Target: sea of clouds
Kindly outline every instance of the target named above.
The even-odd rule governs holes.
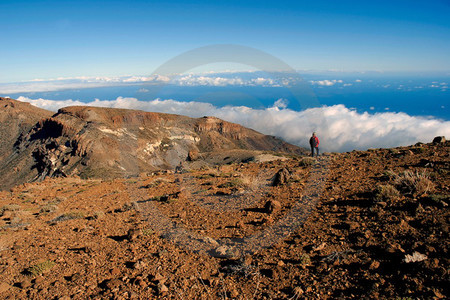
[[[359,113],[342,105],[325,106],[307,109],[302,111],[295,111],[287,108],[286,102],[282,99],[277,100],[271,108],[257,109],[244,106],[230,106],[218,107],[209,103],[195,102],[183,102],[170,99],[166,100],[156,99],[152,101],[141,101],[135,98],[129,98],[119,97],[114,100],[96,100],[87,103],[75,100],[62,100],[32,99],[25,97],[18,97],[19,101],[28,102],[38,107],[54,111],[66,106],[83,105],[118,108],[136,109],[146,111],[160,112],[186,115],[192,117],[213,116],[251,128],[262,133],[276,136],[296,145],[308,147],[308,141],[311,134],[315,130],[321,141],[321,151],[337,152],[350,151],[355,149],[362,150],[370,148],[381,148],[411,145],[417,142],[430,142],[434,137],[439,135],[450,136],[450,121],[411,116],[404,113],[387,112],[371,114],[366,112]]]
[[[271,75],[261,72],[243,71],[245,72],[211,73],[207,73],[197,74],[193,73],[181,74],[173,74],[169,76],[155,74],[148,76],[136,76],[132,75],[120,76],[103,76],[91,77],[87,76],[71,77],[63,77],[47,79],[35,79],[28,81],[18,82],[0,83],[0,95],[16,94],[21,93],[46,92],[73,89],[126,86],[140,85],[145,84],[150,86],[155,85],[196,86],[222,87],[231,86],[262,87],[287,87],[298,84],[303,79],[296,73],[273,72]],[[433,81],[425,80],[420,84],[402,83],[404,84],[396,83],[395,86],[390,84],[384,84],[380,87],[387,88],[394,88],[409,91],[426,88],[440,90],[444,92],[448,91],[448,82]],[[311,80],[306,80],[311,87],[336,87],[343,88],[357,86],[364,81],[361,79],[331,79]],[[377,83],[370,79],[368,83],[375,87]],[[304,74],[311,77],[311,74]],[[271,78],[276,74],[275,78]]]

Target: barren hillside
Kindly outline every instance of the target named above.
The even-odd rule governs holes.
[[[282,161],[237,163],[179,174],[156,173],[128,179],[86,180],[71,177],[47,179],[42,182],[21,185],[0,193],[1,218],[0,253],[0,299],[324,299],[430,299],[449,298],[449,227],[449,192],[450,146],[449,142],[437,144],[423,144],[392,149],[378,149],[322,156],[318,159],[296,158]]]
[[[15,100],[0,98],[0,103],[4,106],[0,112],[0,129],[4,129],[0,156],[0,177],[5,178],[0,184],[0,188],[8,188],[16,184],[40,180],[49,177],[79,176],[83,178],[111,178],[133,176],[158,170],[172,170],[181,162],[188,166],[199,158],[201,162],[193,165],[223,164],[235,160],[250,159],[261,152],[273,151],[288,154],[300,154],[305,153],[304,149],[289,144],[275,137],[264,135],[248,128],[212,117],[206,117],[197,119],[176,115],[131,110],[93,107],[69,107],[61,109],[55,114]],[[218,161],[216,156],[230,151],[229,160]],[[235,150],[251,151],[234,156]]]

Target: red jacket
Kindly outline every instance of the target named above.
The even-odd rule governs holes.
[[[309,142],[312,148],[313,147],[318,147],[320,142],[317,136],[312,136],[309,141]]]

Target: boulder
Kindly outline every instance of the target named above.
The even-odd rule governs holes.
[[[432,143],[434,144],[445,143],[446,141],[446,140],[445,136],[438,136],[434,138]]]
[[[195,161],[199,158],[199,154],[198,150],[194,149],[191,149],[188,153],[188,155],[187,160],[190,161]]]
[[[286,184],[291,178],[291,174],[289,170],[286,168],[282,168],[277,172],[273,178],[272,182],[272,186],[278,186]]]

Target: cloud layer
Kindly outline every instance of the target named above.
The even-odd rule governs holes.
[[[394,113],[390,112],[371,114],[366,112],[361,114],[342,105],[326,106],[299,111],[295,111],[286,108],[286,103],[281,99],[275,102],[272,107],[263,109],[255,109],[244,106],[233,106],[217,107],[209,103],[193,102],[186,102],[156,99],[152,101],[140,101],[135,98],[127,98],[119,97],[114,100],[97,100],[87,103],[71,100],[64,100],[58,101],[42,99],[32,99],[20,96],[18,100],[30,103],[39,107],[55,111],[61,107],[75,105],[86,105],[103,107],[124,108],[184,115],[193,117],[214,116],[231,122],[238,123],[263,133],[280,137],[286,141],[297,145],[307,147],[311,132],[315,131],[321,140],[321,151],[350,151],[356,149],[363,149],[383,147],[393,147],[413,144],[417,142],[429,142],[436,136],[441,135],[450,136],[450,121],[444,121],[410,116],[404,113]]]
[[[176,74],[168,76],[157,75],[145,76],[127,76],[105,77],[89,77],[85,76],[47,79],[37,79],[25,82],[11,83],[0,83],[0,95],[34,92],[44,92],[57,91],[67,89],[76,89],[133,85],[150,85],[167,84],[181,86],[213,86],[217,87],[232,86],[249,86],[272,87],[288,86],[294,84],[298,84],[301,79],[297,74],[293,74],[281,72],[275,72],[271,74],[277,78],[270,78],[269,74],[262,72],[240,72],[236,73],[231,72],[227,73],[220,73],[198,74],[191,73],[187,74]],[[343,83],[343,80],[335,80],[310,81],[312,85],[331,86],[337,83]]]

